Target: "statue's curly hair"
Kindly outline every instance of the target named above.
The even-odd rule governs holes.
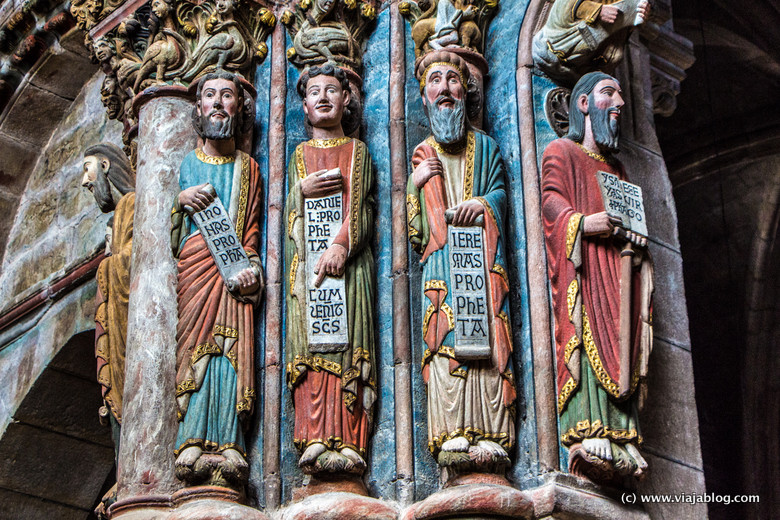
[[[358,98],[352,90],[346,72],[341,68],[329,62],[322,65],[314,65],[306,68],[301,75],[297,84],[297,91],[302,100],[306,95],[306,86],[311,78],[322,75],[335,78],[341,86],[342,90],[351,93],[349,105],[345,109],[342,118],[342,127],[345,135],[350,135],[357,129],[360,123],[359,115],[360,107]],[[309,125],[308,118],[305,124]]]

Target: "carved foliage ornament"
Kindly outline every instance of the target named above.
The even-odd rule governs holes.
[[[562,137],[568,133],[569,125],[569,115],[571,96],[571,90],[563,87],[558,87],[549,91],[546,97],[544,106],[545,114],[548,122],[558,137]]]
[[[369,27],[377,17],[378,0],[298,0],[292,8],[284,11],[280,20],[287,28],[293,41],[293,46],[288,49],[287,56],[292,63],[300,67],[332,61],[358,72],[362,66],[362,47]]]
[[[107,34],[94,40],[87,36],[87,46],[91,48],[94,60],[102,64],[106,77],[101,90],[102,99],[110,118],[123,121],[127,130],[135,124],[130,107],[133,97],[149,86],[170,83],[186,85],[201,76],[219,69],[250,76],[254,70],[253,65],[267,56],[268,50],[265,40],[277,22],[270,10],[248,1],[234,0],[211,0],[201,3],[188,0],[153,0],[134,13]]]

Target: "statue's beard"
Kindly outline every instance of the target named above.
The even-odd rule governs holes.
[[[620,128],[618,119],[611,119],[610,114],[615,112],[619,114],[619,109],[615,107],[611,107],[606,109],[600,109],[591,104],[592,108],[589,113],[594,139],[600,150],[611,153],[617,153],[619,149]]]
[[[213,111],[207,115],[201,116],[201,129],[200,136],[205,139],[212,140],[226,140],[234,137],[237,120],[235,116],[228,115],[226,111],[219,109]],[[212,120],[210,116],[216,113],[220,113],[225,116],[223,119]]]
[[[115,206],[110,183],[105,172],[99,171],[93,184],[93,194],[100,210],[104,213],[108,213],[114,210]]]
[[[466,128],[465,123],[465,102],[463,99],[457,100],[448,96],[439,96],[427,110],[432,133],[436,141],[441,144],[453,144],[461,141],[464,137]],[[439,102],[445,99],[453,101],[455,105],[453,108],[439,108]]]

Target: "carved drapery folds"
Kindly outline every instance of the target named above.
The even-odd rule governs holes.
[[[362,67],[363,47],[370,28],[377,17],[378,2],[374,0],[299,0],[289,9],[285,10],[281,16],[281,22],[286,26],[293,41],[293,46],[287,50],[287,58],[298,67],[325,63],[329,60],[359,75]]]
[[[251,80],[255,64],[267,57],[268,49],[265,41],[275,25],[276,18],[271,11],[249,0],[210,0],[202,3],[188,0],[154,0],[144,5],[108,31],[93,30],[86,37],[87,46],[92,50],[93,58],[101,64],[106,75],[101,88],[101,98],[110,118],[124,122],[126,142],[137,122],[132,110],[132,99],[144,89],[158,84],[177,84],[186,86],[202,75],[221,69],[238,73]],[[84,28],[90,31],[105,13],[90,17],[83,14],[74,3],[72,11]]]

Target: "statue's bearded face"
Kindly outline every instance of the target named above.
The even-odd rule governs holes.
[[[82,186],[88,189],[94,196],[97,204],[101,211],[106,213],[114,210],[114,202],[110,184],[107,177],[108,170],[110,167],[110,162],[104,157],[92,155],[84,158],[83,165],[83,169]]]
[[[465,135],[466,129],[466,118],[465,101],[466,91],[458,71],[455,67],[445,64],[433,66],[427,73],[423,99],[425,110],[428,116],[431,130],[436,141],[443,144],[451,144],[461,141]]]
[[[624,104],[619,85],[613,79],[606,79],[599,82],[589,96],[588,102],[589,108],[588,112],[594,139],[600,150],[614,153],[618,151],[620,131],[619,120],[621,109]]]
[[[237,114],[239,107],[239,100],[234,82],[226,79],[213,79],[206,81],[202,88],[201,95],[197,104],[197,114],[200,120],[200,134],[204,139],[215,140],[225,140],[234,138],[237,124]]]
[[[307,82],[303,106],[304,112],[312,127],[319,128],[333,128],[341,125],[344,112],[350,101],[350,93],[344,90],[338,80],[334,77],[322,74],[313,77]]]

